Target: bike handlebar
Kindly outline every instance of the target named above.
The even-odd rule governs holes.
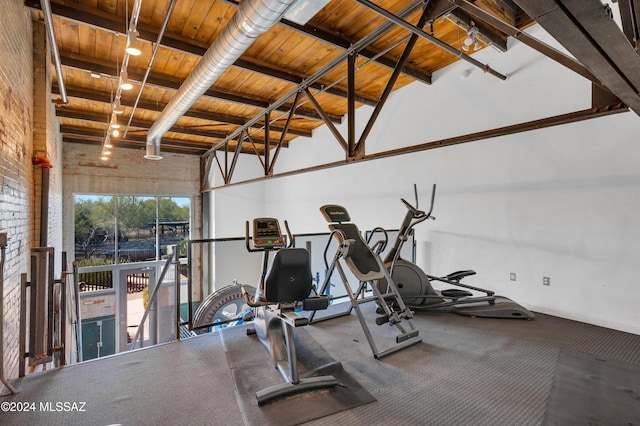
[[[250,252],[267,251],[275,249],[277,247],[269,247],[268,248],[262,247],[258,248],[251,246],[250,241],[250,222],[245,220],[245,243],[247,251]],[[294,243],[294,238],[289,228],[287,220],[283,220],[284,224],[287,235],[283,235],[284,245],[287,249],[293,247]],[[278,247],[282,249],[282,246]]]

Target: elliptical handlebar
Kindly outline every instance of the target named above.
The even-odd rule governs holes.
[[[434,204],[436,188],[436,184],[433,184],[430,203],[430,208],[428,212],[426,212],[417,208],[418,203],[417,196],[417,189],[416,192],[416,208],[412,205],[403,198],[401,200],[412,214],[415,219],[419,219],[418,223],[424,220],[429,219],[436,219],[432,215]]]

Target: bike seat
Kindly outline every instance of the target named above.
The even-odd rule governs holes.
[[[465,277],[473,275],[477,274],[476,273],[476,272],[472,270],[462,270],[451,273],[444,277],[447,280],[452,281],[456,281],[458,282]]]

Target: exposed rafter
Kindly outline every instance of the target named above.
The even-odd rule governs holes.
[[[62,64],[67,67],[73,68],[88,72],[97,72],[115,79],[119,73],[116,64],[107,64],[96,59],[62,55],[61,58]],[[247,105],[259,108],[267,108],[270,103],[268,101],[244,95],[237,94],[214,89],[210,89],[205,93],[204,97],[215,99],[242,105]],[[162,76],[152,75],[147,79],[147,83],[163,89],[177,90],[180,86],[181,80],[168,76]],[[321,118],[312,111],[300,108],[297,112],[300,117],[317,120]],[[140,83],[144,77],[143,73],[138,73],[134,71],[129,71],[128,75],[129,81]],[[341,123],[341,117],[331,116],[331,120],[337,123]],[[288,111],[288,108],[284,107],[279,111]]]
[[[125,26],[119,17],[79,4],[70,5],[53,3],[52,8],[53,15],[78,22],[106,31],[123,34],[127,32]],[[301,25],[283,19],[280,24],[306,35],[338,48],[347,49],[353,42],[321,28],[309,24]],[[162,40],[162,46],[177,51],[198,56],[202,56],[208,47],[203,44],[197,44],[193,41],[173,34],[164,36]],[[268,75],[272,71],[274,77],[294,82],[301,77],[293,75],[281,75],[282,71],[258,65],[247,59],[242,58],[233,65]],[[377,63],[388,68],[394,68],[394,60],[371,49],[366,49],[358,53],[364,57],[372,59]],[[408,66],[403,68],[403,73],[419,81],[431,84],[431,74],[414,67]],[[137,28],[140,34],[139,39],[155,43],[155,37],[160,29],[139,23]],[[29,7],[36,9],[40,8],[39,0],[28,0],[24,3]],[[224,0],[228,5],[237,6],[239,2]]]
[[[241,117],[234,116],[206,111],[191,109],[184,116],[215,122],[244,125],[246,120]],[[85,91],[80,89],[71,88],[66,91],[70,97],[94,101],[109,104],[111,101],[110,96],[102,93]],[[276,132],[305,137],[312,137],[312,132],[305,130],[297,129],[289,127],[285,128],[277,125],[271,124],[271,129]],[[157,112],[166,106],[166,103],[141,101],[137,103],[137,108],[139,109]],[[121,100],[121,104],[126,107],[133,107],[134,101],[123,97]],[[257,129],[263,129],[264,123],[258,123],[250,127]],[[52,87],[52,93],[58,94],[58,87],[54,84]],[[68,111],[64,109],[57,109],[57,116],[66,116],[60,111]],[[101,119],[96,121],[102,122]],[[108,119],[103,117],[105,121]]]

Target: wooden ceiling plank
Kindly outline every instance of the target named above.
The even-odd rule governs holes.
[[[90,25],[117,33],[125,33],[124,23],[119,24],[116,19],[108,19],[107,17],[94,15],[85,11],[81,15],[68,6],[60,6],[54,3],[51,8],[54,14],[83,24]],[[192,60],[191,64],[181,64],[174,68],[184,73],[193,68],[201,56],[206,52],[206,48],[192,43],[184,39],[179,39],[174,35],[168,36],[166,32],[161,42],[162,46],[174,49],[197,56],[199,58],[184,58],[184,60]],[[246,61],[241,58],[233,65],[268,76],[297,84],[301,81],[301,77],[277,69],[264,64],[259,66],[247,59]],[[140,23],[137,28],[140,34],[139,39],[155,43],[159,29],[146,27]],[[377,101],[359,93],[359,102],[373,107]],[[330,93],[346,99],[346,93],[338,89],[332,89]],[[111,53],[123,51],[119,47],[111,46],[109,49],[101,49],[103,52],[107,50]],[[130,58],[131,64],[135,66],[137,62],[142,60],[142,56],[137,58]],[[195,21],[185,23],[185,27],[201,25]],[[208,3],[206,6],[207,14],[211,7]],[[189,16],[201,14],[192,12]],[[200,7],[204,7],[204,3],[199,3]],[[187,74],[181,76],[183,79]]]
[[[299,84],[304,80],[304,76],[295,75],[294,73],[283,70],[277,70],[272,67],[269,71],[269,75],[295,84]],[[320,82],[315,82],[308,86],[317,90],[321,90],[336,96],[346,99],[348,94],[343,90],[333,87],[325,89],[325,85]],[[260,65],[249,59],[239,58],[235,64],[241,66],[242,68],[257,72],[264,74],[264,66]],[[377,100],[361,94],[356,94],[356,101],[365,105],[374,106],[377,104]]]
[[[55,112],[58,117],[62,117],[95,122],[104,126],[105,132],[110,121],[110,115],[104,114],[93,113],[81,111],[66,109],[59,109]],[[222,139],[226,137],[228,133],[212,130],[200,130],[183,126],[174,126],[168,132],[176,133],[214,138],[218,139]],[[131,120],[130,125],[141,130],[148,130],[154,122],[150,121],[135,120]],[[128,117],[120,117],[119,122],[128,122]],[[278,142],[271,142],[275,145]]]
[[[184,115],[186,116],[204,120],[240,125],[244,125],[246,120],[239,117],[213,113],[207,111],[191,110]],[[73,98],[88,99],[92,101],[109,104],[110,100],[110,96],[99,93],[85,91],[73,88],[69,89],[69,96]],[[158,108],[163,109],[166,104],[147,103],[143,101],[138,103],[138,109],[145,109],[159,114]],[[295,129],[288,128],[287,133],[297,136],[311,137],[312,133],[311,130]],[[276,132],[284,132],[284,127],[271,124],[271,129]],[[126,107],[132,107],[134,102],[123,98],[122,105]],[[108,105],[104,111],[104,115],[105,123],[110,110]],[[52,93],[57,94],[60,92],[56,84],[52,88]],[[250,127],[257,129],[261,129],[263,125],[258,123]],[[90,109],[90,107],[85,107],[85,111]],[[69,110],[66,107],[64,111]]]
[[[190,9],[181,34],[186,37],[195,40],[199,30],[211,10],[213,3],[200,1],[193,4],[192,8]]]
[[[118,75],[118,69],[113,65],[103,65],[99,64],[95,61],[91,61],[87,58],[75,58],[67,56],[61,56],[61,61],[64,66],[80,69],[88,72],[95,71],[108,75],[114,78]],[[269,106],[269,101],[242,96],[236,94],[224,92],[219,90],[209,89],[204,96],[227,101],[239,104],[245,104],[260,108],[265,108]],[[179,80],[149,76],[146,83],[175,90],[179,88],[181,83]],[[306,118],[318,120],[320,116],[309,109],[297,109],[297,114]],[[132,83],[138,83],[143,80],[145,75],[130,71],[128,76]],[[330,116],[332,122],[340,123],[342,119],[338,116]],[[282,107],[277,110],[287,112],[288,108]]]
[[[316,25],[308,23],[304,25],[301,25],[283,18],[278,24],[297,31],[324,43],[346,50],[354,43],[354,40],[349,40],[341,36],[326,30]],[[379,56],[379,52],[369,48],[364,48],[357,53],[369,59],[375,58],[375,62],[389,69],[394,69],[396,61],[392,58],[385,56]],[[430,72],[409,66],[403,68],[402,72],[414,79],[422,82],[430,85],[432,81]],[[228,3],[237,7],[238,2],[234,0],[224,0]]]
[[[89,129],[81,127],[61,125],[60,130],[63,138],[81,138],[94,141],[101,143],[104,139],[104,132],[98,129]],[[210,150],[211,146],[211,142],[195,143],[185,142],[185,141],[168,138],[163,138],[163,151],[165,145],[176,148],[193,149],[199,150],[198,155],[202,155],[204,151]],[[132,135],[128,135],[125,139],[121,138],[112,139],[112,143],[116,146],[122,143],[129,142],[135,144],[143,148],[146,144],[146,137]],[[243,150],[243,153],[250,153],[250,150]]]
[[[180,137],[183,142],[188,143],[183,137],[184,135],[197,136],[204,138],[219,139],[223,139],[227,136],[227,132],[221,132],[209,130],[200,130],[186,127],[174,126],[167,132],[173,134],[174,138]],[[98,134],[105,135],[108,128],[107,124],[109,120],[103,120],[106,118],[97,114],[82,113],[66,111],[61,110],[57,113],[59,117],[76,119],[86,121],[91,121],[99,125],[94,129]],[[152,123],[134,120],[131,125],[136,129],[130,129],[130,133],[135,133],[139,131],[146,132]],[[268,144],[275,146],[279,145],[279,140],[274,139]],[[265,138],[262,138],[257,140],[264,145]],[[64,122],[62,127],[69,128]],[[287,142],[284,146],[288,146]]]
[[[205,148],[196,148],[184,147],[168,144],[163,146],[163,152],[194,155],[201,156]],[[65,135],[62,139],[64,143],[72,143],[88,145],[94,145],[98,146],[102,145],[103,141],[102,139],[89,138],[78,136]],[[118,149],[122,148],[127,149],[138,149],[144,151],[145,149],[145,143],[126,140],[120,140],[118,141],[112,141],[113,146]]]

